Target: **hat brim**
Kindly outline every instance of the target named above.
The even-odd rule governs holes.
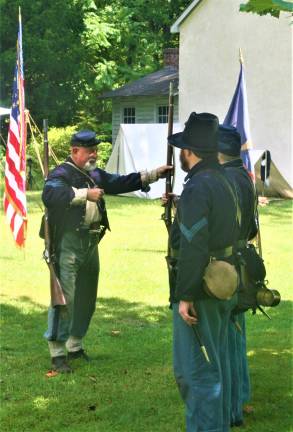
[[[92,146],[97,145],[101,143],[101,140],[100,140],[96,138],[94,139],[94,143],[90,145]]]
[[[180,132],[169,136],[168,139],[168,143],[173,146],[180,148],[189,148],[189,146],[184,142],[183,137],[183,132]]]
[[[236,142],[235,145],[232,149],[231,145],[228,144],[220,140],[218,142],[218,152],[228,156],[236,157],[240,157],[241,148],[238,149]]]

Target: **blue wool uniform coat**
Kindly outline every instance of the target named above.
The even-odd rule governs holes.
[[[133,173],[125,175],[110,174],[103,170],[98,168],[90,172],[86,172],[87,176],[67,163],[62,163],[51,172],[46,181],[42,197],[43,201],[49,212],[49,220],[54,236],[57,241],[61,238],[63,232],[71,230],[75,230],[83,224],[85,216],[86,206],[71,206],[70,204],[74,196],[74,192],[72,188],[88,188],[98,187],[104,189],[106,194],[119,194],[141,189],[142,186],[140,173]],[[109,224],[103,199],[97,203],[102,214],[102,224],[109,229]],[[67,162],[74,163],[70,157]]]
[[[211,162],[201,161],[191,169],[186,178],[186,182],[177,207],[176,217],[172,226],[170,242],[172,249],[178,251],[177,268],[177,274],[174,293],[172,295],[172,301],[187,300],[195,300],[206,296],[202,288],[202,280],[205,268],[208,264],[211,252],[221,250],[235,243],[237,234],[235,202],[228,188],[214,173],[226,178],[225,171],[218,162]]]
[[[186,183],[178,204],[177,212],[170,236],[171,248],[176,251],[174,284],[171,290],[171,297],[173,304],[173,348],[174,372],[180,393],[185,403],[186,409],[186,432],[228,432],[230,425],[230,372],[228,350],[228,323],[232,309],[237,301],[234,297],[230,300],[222,301],[210,297],[204,292],[202,282],[205,269],[209,262],[211,252],[219,251],[236,243],[237,237],[236,206],[232,195],[227,186],[221,179],[226,177],[225,171],[218,163],[202,160],[191,169],[186,178]],[[198,315],[198,322],[197,327],[203,342],[206,347],[211,363],[207,363],[190,326],[185,323],[178,312],[178,304],[179,300],[193,301]],[[234,261],[232,256],[229,261]]]

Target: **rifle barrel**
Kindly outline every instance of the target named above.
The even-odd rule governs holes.
[[[59,279],[57,277],[54,265],[54,261],[52,258],[52,253],[53,247],[51,243],[49,222],[48,221],[48,211],[45,207],[44,223],[45,245],[45,250],[43,256],[48,266],[50,274],[50,289],[51,303],[52,307],[61,306],[65,306],[66,302]],[[49,173],[49,156],[48,133],[48,120],[44,118],[43,122],[44,142],[44,175],[46,181]]]
[[[165,192],[168,199],[165,209],[164,215],[164,219],[168,232],[169,232],[172,222],[172,198],[167,196],[172,192],[172,175],[171,171],[167,173],[166,179],[166,183]],[[173,132],[173,128],[174,106],[174,99],[173,84],[174,83],[170,82],[169,91],[169,97],[168,120],[168,138]],[[167,165],[173,165],[174,156],[173,147],[167,143]]]
[[[45,180],[48,176],[49,170],[49,155],[48,136],[48,119],[43,119],[43,124],[44,142],[44,172]]]

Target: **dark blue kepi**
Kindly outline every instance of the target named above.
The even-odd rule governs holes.
[[[230,156],[240,157],[241,145],[241,137],[239,133],[235,127],[231,126],[219,125],[218,152]]]
[[[100,142],[101,141],[96,138],[96,134],[94,131],[88,130],[82,130],[72,135],[71,140],[71,146],[84,147],[89,147],[94,146],[100,143]]]

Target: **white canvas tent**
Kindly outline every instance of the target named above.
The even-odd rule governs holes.
[[[167,124],[121,124],[117,138],[110,158],[106,167],[106,170],[111,173],[126,174],[147,169],[149,170],[162,165],[166,164],[167,144]],[[278,196],[288,198],[293,198],[292,191],[289,185],[279,171],[274,163],[274,155],[271,154],[272,161],[271,166],[269,184],[264,190],[265,196]],[[146,193],[139,191],[134,192],[124,195],[152,199],[161,197],[165,190],[165,180],[160,180],[156,183],[152,184],[150,192]],[[256,183],[259,194],[261,195],[263,191],[263,184],[260,179],[260,164],[261,158],[265,150],[250,150],[251,160],[255,167]],[[175,177],[174,192],[180,195],[186,174],[181,170],[180,166],[178,149],[176,149],[175,156]],[[184,128],[179,123],[175,123],[173,130],[174,133],[181,131]]]
[[[0,107],[0,116],[5,115],[10,115],[10,112],[11,110],[7,108]]]
[[[112,173],[126,174],[143,170],[150,170],[160,166],[166,164],[167,146],[167,124],[121,124],[112,153],[106,167],[106,171]],[[162,179],[151,185],[151,190],[147,193],[140,191],[129,193],[123,195],[152,199],[161,197],[165,190],[165,180]],[[175,151],[175,177],[174,192],[180,195],[186,173],[181,170],[179,159],[179,151]],[[174,124],[173,131],[175,133],[182,130],[181,124]]]
[[[293,193],[292,189],[285,179],[276,166],[274,162],[273,154],[271,152],[271,159],[270,174],[268,184],[264,187],[260,177],[260,169],[262,156],[266,150],[251,149],[250,152],[251,161],[255,168],[256,186],[259,195],[262,195],[263,192],[266,197],[272,197],[293,198]]]

